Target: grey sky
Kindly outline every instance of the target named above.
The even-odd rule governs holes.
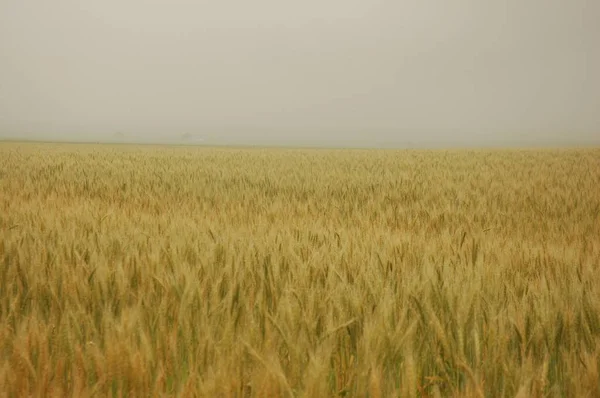
[[[429,141],[506,143],[516,140],[552,141],[562,137],[572,142],[600,141],[600,66],[600,0],[456,0],[369,1],[365,0],[242,1],[124,0],[0,0],[0,137],[110,139],[119,131],[123,137],[178,139],[187,132],[214,141],[231,142],[264,141],[367,142],[396,143]]]

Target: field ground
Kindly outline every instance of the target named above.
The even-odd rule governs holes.
[[[2,143],[0,153],[0,396],[91,396],[322,397],[455,396],[459,397],[600,396],[600,149],[419,151],[264,149]]]

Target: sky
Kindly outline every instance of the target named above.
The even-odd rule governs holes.
[[[180,141],[237,144],[254,143],[379,146],[427,145],[600,144],[600,1],[594,0],[370,0],[253,0],[194,1],[190,0],[0,0],[0,137],[47,140],[176,142]]]

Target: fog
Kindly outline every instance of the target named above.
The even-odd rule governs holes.
[[[109,141],[366,146],[481,145],[547,145],[600,144],[600,0],[512,0],[498,1],[464,0],[388,0],[220,1],[146,0],[0,0],[0,138],[87,141]]]

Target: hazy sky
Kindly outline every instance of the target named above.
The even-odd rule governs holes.
[[[574,142],[600,140],[600,0],[379,0],[252,0],[191,1],[175,0],[0,0],[0,137],[110,139],[120,132],[126,137],[179,139],[186,132],[213,140],[243,142],[251,140],[403,143],[407,141],[507,142],[518,139],[547,141],[562,137]]]

